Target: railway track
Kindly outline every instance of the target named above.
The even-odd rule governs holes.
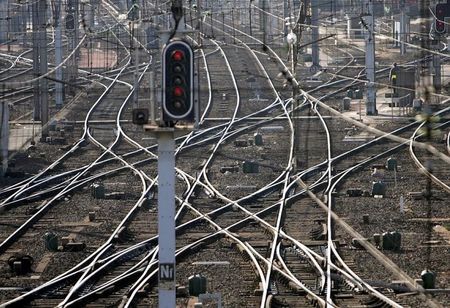
[[[381,277],[382,284],[372,282],[376,269],[364,270],[364,263],[385,258],[399,259],[397,255],[382,251],[381,256],[351,245],[352,235],[359,231],[367,237],[372,231],[356,220],[361,208],[344,194],[347,183],[367,183],[372,178],[359,175],[393,154],[400,153],[408,144],[388,139],[392,135],[416,139],[420,122],[393,127],[383,137],[363,138],[355,146],[346,145],[343,120],[322,103],[331,95],[324,90],[353,62],[352,58],[327,83],[307,93],[303,91],[294,99],[274,81],[280,69],[293,76],[278,53],[268,46],[265,54],[251,46],[261,46],[262,42],[224,22],[216,19],[203,40],[203,48],[196,51],[207,81],[208,95],[201,98],[205,103],[200,129],[177,140],[177,282],[183,286],[193,271],[205,274],[212,282],[208,291],[220,290],[227,306],[267,307],[349,307],[372,306],[409,307],[389,289],[391,285]],[[41,275],[34,281],[23,276],[21,282],[31,287],[21,292],[10,291],[4,305],[30,304],[34,306],[89,307],[117,306],[124,307],[157,306],[157,268],[156,194],[157,183],[155,143],[145,140],[143,133],[121,122],[129,115],[133,89],[128,54],[122,68],[98,83],[99,96],[91,108],[87,108],[81,136],[59,159],[37,175],[2,190],[2,222],[14,221],[2,235],[0,246],[2,260],[8,259],[17,251],[26,251],[38,262],[34,272]],[[50,230],[55,230],[75,247],[84,247],[77,252],[66,250],[57,252],[68,261],[61,266],[41,242],[30,245],[37,237],[41,237]],[[220,43],[219,32],[232,41],[238,45]],[[342,91],[357,81],[338,81],[345,84],[335,91]],[[149,66],[145,65],[139,70],[142,83]],[[343,228],[348,215],[352,220],[352,228]],[[178,304],[187,306],[187,298],[179,297]],[[119,7],[111,5],[107,10],[119,12]],[[425,305],[434,302],[420,297]],[[311,95],[316,92],[320,96],[320,101]],[[292,84],[299,86],[294,76]],[[398,277],[398,271],[388,278]],[[237,31],[241,38],[232,37]],[[303,133],[296,137],[296,129]],[[67,218],[67,208],[72,210]]]

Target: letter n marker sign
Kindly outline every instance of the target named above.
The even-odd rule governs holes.
[[[159,266],[159,280],[162,282],[169,282],[174,281],[175,275],[175,268],[173,263],[160,263]]]

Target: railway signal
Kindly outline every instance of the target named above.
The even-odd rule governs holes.
[[[444,34],[447,30],[447,26],[445,20],[446,18],[450,17],[450,3],[438,3],[437,5],[436,3],[435,14],[436,19],[435,24],[435,31],[440,34]]]
[[[194,81],[193,51],[190,45],[184,41],[178,40],[173,40],[164,47],[162,54],[162,68],[163,88],[162,111],[162,120],[166,122],[171,121],[178,121],[195,122],[194,93],[193,85]]]
[[[65,24],[66,30],[74,30],[75,28],[75,22],[74,15],[72,14],[67,14],[65,20]]]
[[[133,109],[132,114],[132,120],[133,124],[139,125],[143,125],[148,123],[149,114],[149,110],[144,108],[136,108],[138,109]]]

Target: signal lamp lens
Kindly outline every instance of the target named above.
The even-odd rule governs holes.
[[[185,106],[184,105],[181,101],[175,101],[173,105],[175,108],[176,109],[181,109]]]
[[[173,66],[173,71],[176,73],[182,73],[183,69],[181,65],[179,64],[177,64]]]
[[[175,61],[182,61],[184,58],[184,52],[180,50],[176,50],[174,51],[173,51],[172,55],[172,59]]]
[[[174,96],[179,97],[183,96],[184,95],[184,91],[183,88],[179,87],[175,87],[173,91]]]
[[[177,76],[174,80],[174,84],[180,86],[178,85],[182,85],[183,83],[183,82],[182,78],[178,77]]]

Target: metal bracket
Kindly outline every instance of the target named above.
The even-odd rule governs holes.
[[[173,133],[175,137],[178,137],[195,130],[195,126],[191,124],[178,124],[173,127],[168,127],[160,126],[152,124],[147,124],[149,125],[143,125],[144,131],[149,132],[151,135],[156,136],[161,134],[172,133]]]

